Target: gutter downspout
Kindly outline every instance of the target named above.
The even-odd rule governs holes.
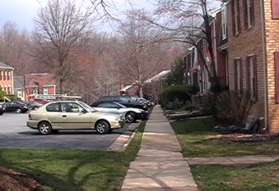
[[[268,108],[269,110],[268,103],[268,89],[267,84],[268,86],[268,82],[267,75],[268,77],[267,66],[267,51],[266,36],[265,15],[265,11],[264,0],[262,0],[260,1],[261,7],[261,13],[262,33],[263,53],[263,57],[264,65],[263,63],[264,69],[264,89],[265,93],[264,95],[265,113],[265,127],[269,133],[270,130],[269,123],[269,113]]]

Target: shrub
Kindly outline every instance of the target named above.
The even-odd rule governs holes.
[[[3,101],[5,96],[5,92],[3,91],[1,87],[0,88],[0,101]]]
[[[244,126],[252,107],[254,103],[249,93],[242,93],[242,94],[235,92],[230,91],[226,91],[218,95],[215,102],[216,114],[216,116],[217,122],[228,125],[231,125]]]
[[[187,102],[191,101],[191,94],[189,90],[189,87],[186,87],[182,85],[178,85],[176,86],[170,86],[163,90],[163,91],[160,96],[160,103],[162,106],[163,107],[167,109],[176,109],[180,108],[186,104]]]

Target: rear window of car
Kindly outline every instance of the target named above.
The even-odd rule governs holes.
[[[49,105],[46,107],[46,110],[49,112],[60,112],[61,110],[60,104],[58,103],[54,103]]]

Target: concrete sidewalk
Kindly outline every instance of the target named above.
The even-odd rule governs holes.
[[[143,137],[141,148],[135,161],[131,163],[129,169],[122,186],[122,191],[139,191],[143,190],[152,191],[162,190],[189,191],[198,191],[197,186],[193,178],[188,164],[180,153],[181,149],[174,132],[168,121],[165,117],[160,106],[156,106],[151,114],[150,119],[147,123]]]

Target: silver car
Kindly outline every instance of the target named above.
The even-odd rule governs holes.
[[[29,113],[29,119],[27,122],[27,126],[33,129],[37,129],[42,135],[47,135],[54,131],[61,130],[83,130],[94,129],[100,134],[105,134],[110,132],[115,129],[123,128],[125,123],[125,117],[119,114],[100,112],[96,111],[86,104],[82,102],[78,101],[54,101],[56,102],[51,102],[43,106],[36,110]]]

